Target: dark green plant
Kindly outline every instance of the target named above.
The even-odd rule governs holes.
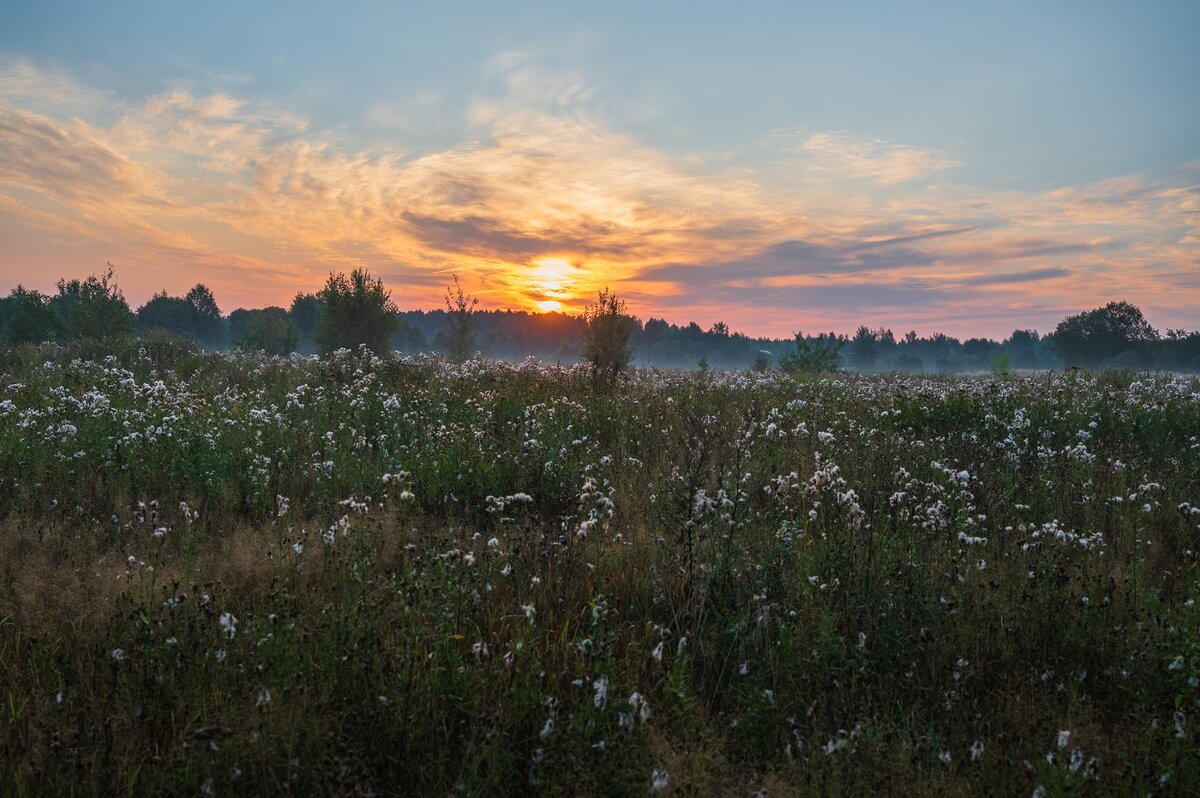
[[[607,288],[599,292],[597,303],[587,306],[583,315],[586,325],[583,337],[584,357],[598,376],[614,377],[629,366],[632,359],[630,340],[637,326],[636,320],[627,314],[626,302]]]
[[[478,303],[478,298],[466,294],[457,275],[453,275],[453,287],[447,287],[445,298],[446,312],[446,325],[442,335],[447,354],[452,361],[461,363],[470,357],[475,348],[474,317],[473,309]]]
[[[323,354],[342,348],[354,349],[364,344],[375,353],[389,352],[391,335],[398,325],[397,311],[381,280],[372,278],[367,269],[354,269],[349,276],[342,273],[331,273],[319,297],[322,308],[316,325],[314,338]]]
[[[795,351],[783,354],[779,360],[780,367],[785,373],[800,374],[813,374],[839,371],[840,366],[840,354],[844,341],[831,334],[819,334],[813,339],[807,338],[800,332],[795,332]]]

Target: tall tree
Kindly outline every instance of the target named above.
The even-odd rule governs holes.
[[[184,297],[186,301],[192,305],[196,312],[198,322],[196,336],[203,342],[213,346],[217,346],[223,344],[224,321],[212,291],[205,284],[197,283]]]
[[[67,338],[101,338],[133,332],[134,316],[115,281],[113,268],[110,262],[102,275],[91,275],[85,280],[60,280],[57,285],[58,291],[51,301],[63,321],[64,332]]]
[[[349,276],[342,273],[331,273],[319,296],[323,309],[318,319],[314,338],[323,354],[341,348],[355,348],[363,344],[376,353],[389,352],[391,335],[398,325],[397,311],[381,280],[373,278],[367,269],[354,269]]]
[[[1139,308],[1127,302],[1109,302],[1103,307],[1065,318],[1058,324],[1053,334],[1052,346],[1055,351],[1067,364],[1088,367],[1097,367],[1142,343],[1159,339],[1158,333],[1147,321]]]
[[[0,339],[7,343],[40,343],[57,339],[60,333],[61,320],[50,303],[51,298],[35,290],[28,290],[18,284],[5,299],[0,299]]]
[[[606,288],[598,293],[598,301],[584,310],[584,318],[586,325],[583,338],[585,359],[590,363],[596,375],[609,377],[615,377],[630,364],[632,357],[630,340],[637,326],[635,319],[628,315],[626,302]]]
[[[444,332],[444,343],[449,357],[456,362],[462,362],[469,358],[475,347],[474,324],[474,307],[478,303],[478,299],[465,293],[457,275],[453,275],[453,286],[447,288],[445,299],[447,314],[446,328]]]

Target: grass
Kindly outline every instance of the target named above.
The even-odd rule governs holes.
[[[339,354],[324,360],[212,355],[160,341],[148,347],[18,348],[0,355],[0,788],[7,794],[646,794],[829,794],[1195,794],[1200,788],[1196,726],[1200,705],[1200,385],[1194,379],[1117,373],[984,378],[848,376],[796,381],[777,374],[637,372],[613,386],[595,386],[584,369]]]

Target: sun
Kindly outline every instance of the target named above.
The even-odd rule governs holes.
[[[574,285],[572,277],[580,270],[566,259],[559,257],[546,257],[533,262],[532,267],[525,275],[528,293],[539,298],[532,303],[541,312],[550,312],[560,310],[564,307],[564,301],[571,299]]]

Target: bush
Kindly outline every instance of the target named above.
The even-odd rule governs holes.
[[[599,293],[597,303],[585,309],[584,318],[586,325],[583,336],[584,356],[596,375],[614,377],[631,363],[632,355],[630,340],[636,326],[636,321],[626,313],[626,302],[606,289]]]
[[[339,348],[354,349],[363,344],[376,353],[388,352],[390,348],[390,338],[398,323],[397,310],[381,280],[374,279],[366,269],[354,269],[348,277],[343,273],[331,273],[319,297],[323,306],[317,321],[314,338],[321,352],[327,354]]]

